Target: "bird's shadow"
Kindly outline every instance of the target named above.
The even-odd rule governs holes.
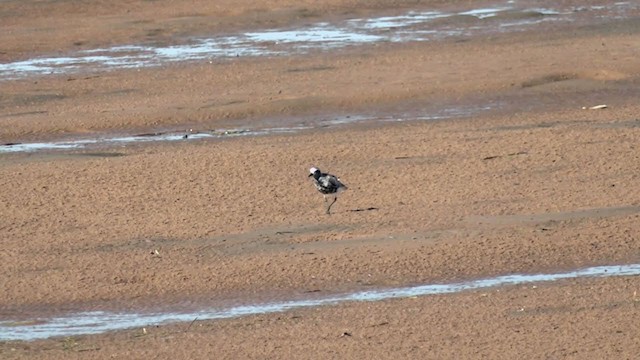
[[[365,208],[362,208],[350,209],[346,211],[353,212],[357,212],[370,211],[374,211],[379,210],[379,208],[373,207],[369,207]]]

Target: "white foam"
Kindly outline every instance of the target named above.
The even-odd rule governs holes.
[[[0,321],[0,340],[20,340],[27,341],[62,336],[72,336],[86,334],[95,334],[111,331],[162,324],[191,321],[196,318],[202,320],[233,318],[242,316],[282,312],[300,308],[333,305],[348,302],[377,301],[400,298],[458,293],[458,292],[505,286],[556,281],[560,280],[595,277],[634,276],[640,275],[640,264],[591,267],[569,272],[546,274],[515,274],[470,281],[445,284],[432,284],[377,290],[364,291],[313,299],[301,299],[269,303],[261,303],[222,308],[213,308],[196,311],[174,312],[106,312],[102,311],[80,312],[59,317],[30,319],[26,321]]]
[[[639,3],[621,2],[605,6],[564,7],[560,4],[554,4],[558,8],[517,8],[515,1],[491,7],[470,9],[456,12],[426,11],[411,11],[395,16],[383,16],[364,19],[352,19],[333,24],[321,22],[298,28],[265,30],[190,40],[183,44],[164,46],[121,45],[107,48],[85,50],[59,57],[45,57],[0,64],[0,80],[9,80],[32,75],[61,74],[82,71],[96,71],[123,68],[134,68],[158,66],[174,62],[225,59],[241,56],[274,56],[307,53],[311,51],[343,48],[347,46],[380,42],[427,41],[463,36],[480,36],[491,33],[522,30],[537,25],[544,20],[523,19],[518,21],[497,17],[499,13],[508,12],[512,14],[538,12],[545,16],[544,21],[552,18],[557,21],[571,22],[578,18],[588,19],[592,17],[609,16],[609,12],[616,12],[615,18],[632,17],[640,8]],[[436,19],[455,17],[462,15],[472,16],[484,20],[473,24],[453,22],[446,24],[436,23]]]

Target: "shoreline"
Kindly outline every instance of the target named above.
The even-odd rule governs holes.
[[[288,118],[385,111],[440,103],[463,107],[480,99],[495,100],[505,97],[515,112],[520,107],[529,108],[540,99],[542,104],[576,102],[575,107],[599,105],[598,96],[632,98],[638,81],[635,48],[637,30],[627,22],[611,20],[616,26],[604,24],[577,26],[572,35],[560,31],[551,40],[541,36],[534,30],[494,35],[486,38],[463,37],[458,40],[429,42],[385,43],[289,57],[247,58],[211,63],[207,61],[187,62],[156,68],[128,69],[78,75],[61,75],[3,82],[6,93],[2,105],[0,137],[2,143],[37,141],[49,138],[100,132],[147,132],[151,129],[186,127],[231,127],[235,124],[265,119]]]
[[[161,308],[131,309],[124,311],[113,310],[88,311],[80,309],[53,317],[41,314],[34,316],[0,320],[0,342],[45,340],[73,336],[98,335],[113,331],[130,330],[136,328],[164,325],[176,325],[196,321],[211,321],[277,313],[284,313],[310,307],[340,306],[346,303],[365,303],[439,295],[455,294],[465,292],[494,291],[511,287],[533,284],[533,288],[545,283],[565,280],[636,276],[640,275],[640,264],[622,264],[616,265],[590,267],[562,273],[532,274],[512,274],[453,283],[440,283],[406,286],[398,288],[383,288],[357,291],[348,293],[338,293],[321,296],[308,296],[285,300],[234,300],[243,305],[214,307],[192,304],[193,310],[177,309],[167,304]]]

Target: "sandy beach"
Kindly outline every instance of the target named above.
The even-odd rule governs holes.
[[[0,144],[28,144],[159,133],[210,134],[217,129],[288,128],[263,135],[123,143],[101,143],[63,150],[0,152],[0,290],[0,326],[17,328],[52,317],[85,312],[155,312],[203,309],[428,284],[448,284],[512,274],[553,274],[592,266],[639,264],[640,103],[640,28],[637,7],[621,10],[607,2],[568,2],[562,5],[583,17],[565,23],[556,19],[564,13],[531,12],[536,3],[516,3],[526,11],[499,10],[507,3],[476,1],[270,1],[117,1],[113,2],[1,1],[0,66],[43,57],[77,56],[83,51],[135,44],[163,47],[202,37],[272,29],[291,29],[320,23],[341,24],[350,19],[399,16],[411,11],[459,14],[472,9],[499,9],[494,19],[475,15],[442,16],[433,27],[473,29],[494,21],[512,24],[524,19],[532,23],[515,31],[488,31],[480,35],[462,33],[431,41],[383,41],[273,56],[240,56],[127,68],[66,70],[56,74],[0,75]],[[635,359],[639,348],[640,277],[614,276],[604,278],[577,278],[371,302],[352,302],[226,319],[165,323],[97,334],[52,337],[33,341],[0,340],[0,359],[126,358],[294,358],[559,359]],[[326,216],[323,199],[306,176],[311,165],[336,174],[349,186]],[[269,48],[290,50],[274,42]]]

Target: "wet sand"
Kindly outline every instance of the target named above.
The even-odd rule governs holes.
[[[528,31],[436,42],[378,44],[290,57],[245,58],[209,63],[181,63],[156,68],[28,78],[2,82],[0,143],[54,140],[179,129],[217,129],[242,124],[302,118],[308,121],[362,113],[395,116],[455,105],[463,108],[492,104],[487,112],[447,120],[329,126],[291,134],[165,143],[161,142],[82,150],[0,154],[0,230],[2,234],[0,320],[14,320],[92,310],[159,310],[180,307],[283,299],[306,294],[325,294],[418,284],[454,282],[515,273],[557,272],[595,265],[638,263],[638,139],[638,27],[635,21],[610,19],[557,32]],[[368,303],[352,303],[234,319],[175,324],[96,335],[28,342],[0,342],[0,358],[212,357],[307,358],[417,357],[422,358],[634,358],[640,336],[636,319],[640,280],[636,277],[576,280]],[[362,9],[359,2],[339,1],[295,6],[284,1],[273,3],[273,12],[263,12],[264,4],[249,1],[233,7],[225,2],[194,7],[191,2],[101,3],[71,8],[68,2],[39,3],[3,2],[17,17],[6,24],[16,37],[3,36],[2,62],[70,50],[151,41],[170,42],[178,37],[303,23],[311,13],[314,21],[389,12],[393,4],[381,1]],[[336,173],[350,187],[326,217],[322,200],[305,175],[311,165]],[[144,38],[153,27],[162,39]],[[83,22],[89,13],[98,15],[95,21]],[[582,109],[607,103],[607,109]]]

